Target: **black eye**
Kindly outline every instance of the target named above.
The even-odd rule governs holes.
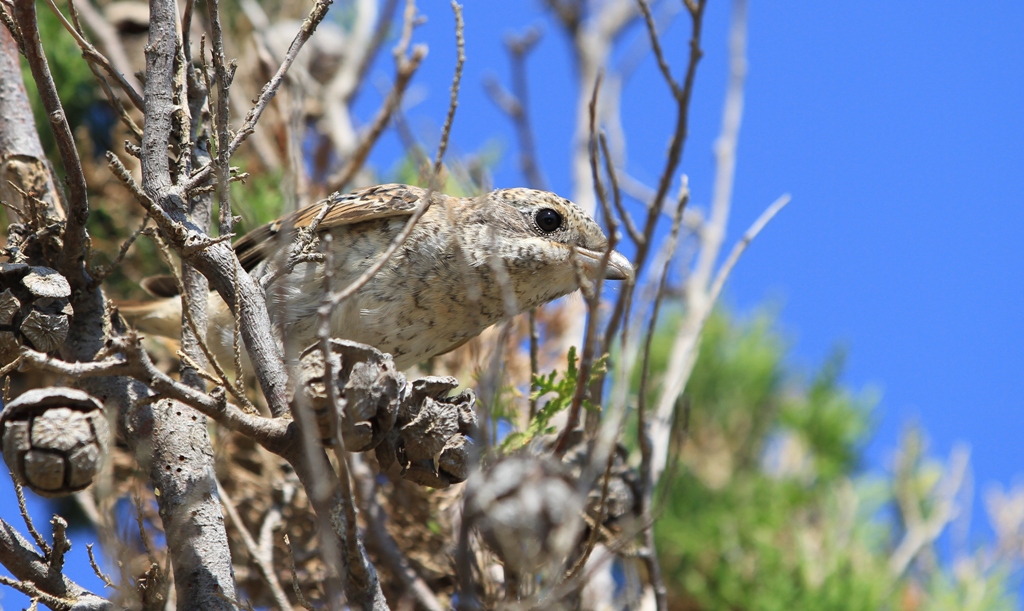
[[[550,233],[560,228],[563,220],[561,215],[553,209],[547,208],[539,210],[536,214],[535,220],[539,228],[546,233]]]

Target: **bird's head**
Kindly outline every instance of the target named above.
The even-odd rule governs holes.
[[[635,273],[630,261],[618,251],[611,251],[604,265],[609,243],[600,226],[581,208],[573,202],[549,192],[523,188],[497,189],[483,198],[477,200],[467,221],[477,229],[471,231],[473,241],[486,246],[481,250],[500,257],[508,271],[520,297],[525,298],[522,306],[531,307],[574,291],[579,287],[580,273],[592,280],[602,277],[611,280],[633,280]]]

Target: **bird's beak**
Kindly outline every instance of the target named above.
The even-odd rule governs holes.
[[[608,280],[625,280],[632,282],[635,277],[635,271],[629,260],[623,255],[617,251],[611,251],[607,261],[607,266],[603,268],[605,252],[577,248],[576,251],[583,268],[589,277],[596,278],[603,272],[604,278]]]

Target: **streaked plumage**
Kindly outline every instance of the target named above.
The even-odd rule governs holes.
[[[407,368],[426,358],[452,350],[500,320],[572,292],[578,288],[578,270],[595,278],[608,243],[599,226],[576,205],[551,193],[526,189],[500,189],[478,198],[457,198],[434,192],[431,205],[405,243],[367,284],[334,310],[331,322],[332,336],[367,343],[393,355],[398,368]],[[356,279],[377,260],[427,195],[425,189],[393,183],[336,195],[248,233],[234,245],[243,267],[259,276],[284,260],[297,228],[306,227],[328,206],[316,235],[332,234],[334,271],[333,287],[338,290]],[[325,296],[323,263],[300,263],[292,273],[274,282],[268,291],[268,304],[280,335],[298,351],[315,341],[316,311]],[[169,327],[180,328],[180,306],[177,298],[124,310],[141,331],[166,335]],[[230,313],[215,293],[210,298],[210,344],[217,353],[230,356],[232,324]],[[613,251],[604,277],[611,279],[633,279],[633,269],[625,257]]]

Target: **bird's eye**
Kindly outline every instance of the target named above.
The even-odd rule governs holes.
[[[535,218],[537,225],[543,232],[550,233],[559,229],[562,225],[563,220],[561,215],[555,210],[549,208],[545,208],[537,211]]]

